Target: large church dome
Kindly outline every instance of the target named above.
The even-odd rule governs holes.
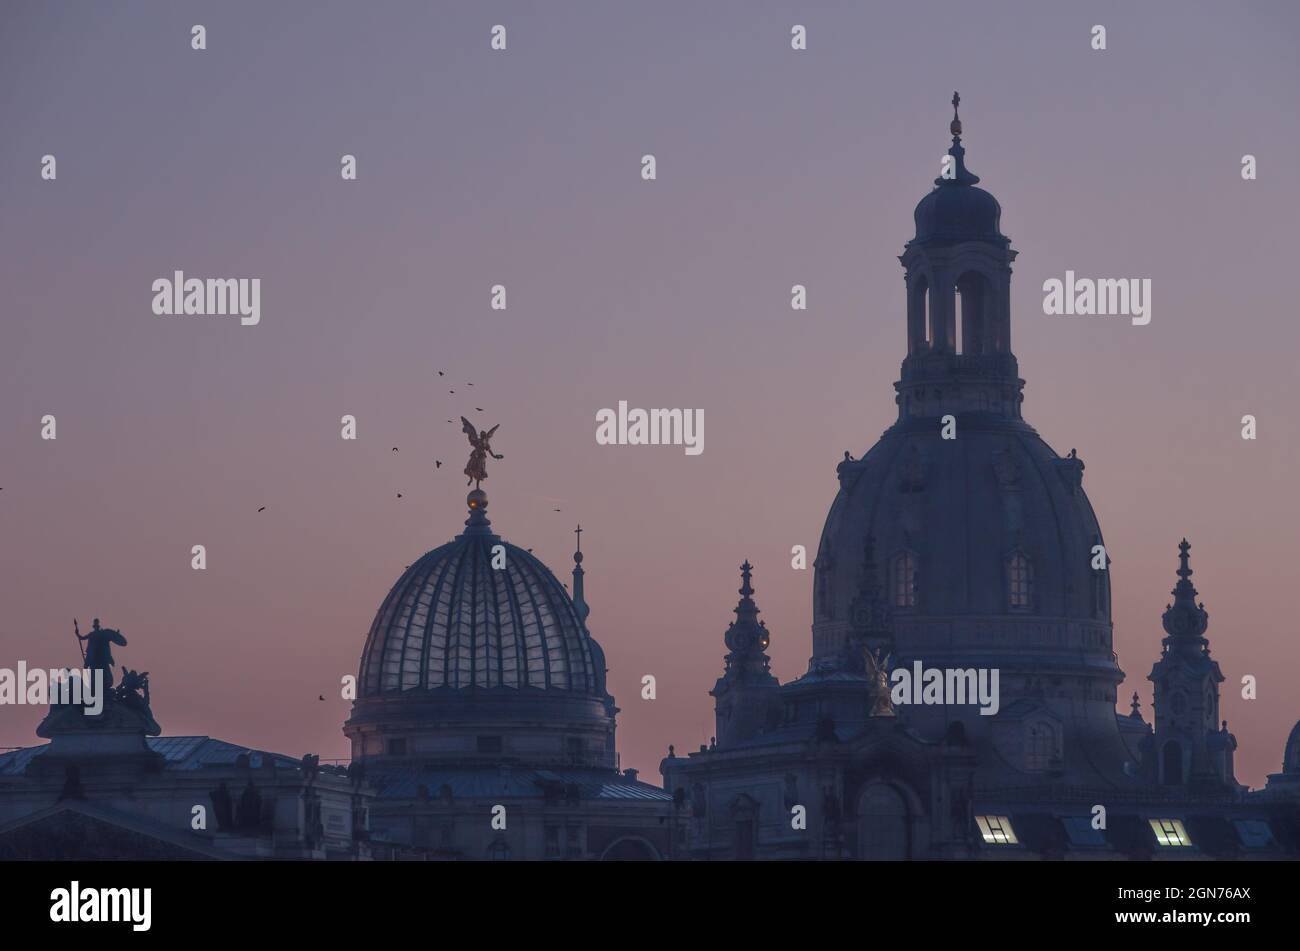
[[[864,647],[891,653],[893,667],[998,672],[999,712],[989,717],[968,703],[902,706],[898,715],[932,739],[943,735],[954,720],[962,720],[971,735],[993,743],[1009,762],[1024,762],[1029,746],[1039,750],[1032,761],[1057,764],[1077,777],[1093,768],[1112,773],[1120,767],[1114,709],[1116,685],[1123,679],[1112,650],[1109,571],[1101,530],[1082,485],[1084,465],[1073,450],[1061,456],[1022,417],[1023,382],[1011,345],[1011,265],[1017,255],[999,229],[1000,205],[965,167],[960,121],[953,116],[952,177],[940,179],[916,210],[917,233],[899,258],[906,271],[907,352],[895,388],[899,419],[860,460],[847,455],[838,470],[840,488],[826,519],[815,566],[812,673],[859,670]],[[884,611],[891,617],[887,637],[878,622]]]

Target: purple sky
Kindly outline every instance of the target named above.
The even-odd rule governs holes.
[[[844,449],[862,454],[894,419],[893,386],[905,345],[901,251],[948,142],[951,91],[960,89],[968,165],[1003,203],[1003,229],[1020,252],[1013,284],[1013,346],[1026,379],[1025,416],[1062,455],[1077,446],[1112,559],[1117,652],[1145,708],[1180,537],[1187,535],[1238,749],[1238,778],[1257,786],[1276,769],[1296,716],[1297,469],[1295,264],[1300,14],[1292,3],[1094,3],[1061,11],[1044,4],[681,3],[411,4],[4,3],[0,11],[0,555],[0,666],[69,664],[76,657],[70,621],[98,616],[131,639],[118,662],[151,671],[155,713],[168,734],[200,733],[292,754],[346,755],[338,678],[354,670],[372,614],[405,565],[458,532],[464,517],[462,412],[499,429],[488,488],[494,527],[569,579],[574,522],[582,521],[591,629],[608,654],[623,763],[653,773],[669,742],[689,750],[712,734],[711,698],[743,559],[750,558],[777,676],[798,677],[810,653],[812,572],[790,569],[791,545],[816,546]],[[262,322],[153,316],[150,283],[179,267],[192,276],[262,278]],[[1151,278],[1153,321],[1043,316],[1041,283],[1069,269],[1082,276]],[[595,411],[618,403],[705,409],[705,451],[595,445]],[[0,706],[0,746],[30,744],[41,710]],[[791,284],[808,285],[809,311],[789,310]],[[508,51],[488,50],[491,24],[508,26]],[[790,51],[790,24],[808,26],[809,50]],[[338,438],[343,413],[359,417],[359,441]],[[359,181],[340,181],[342,154],[358,156]],[[656,154],[659,180],[640,181],[639,158]],[[508,286],[508,311],[488,309],[494,283]],[[644,673],[658,676],[658,701],[638,699]],[[190,570],[191,545],[207,545],[209,570]],[[208,50],[190,50],[191,24],[208,27]],[[1108,27],[1108,51],[1088,48],[1094,23]],[[1239,438],[1244,413],[1259,417],[1258,441]],[[1241,675],[1259,677],[1259,699],[1240,699]],[[1244,153],[1258,156],[1259,180],[1241,181]],[[57,416],[58,440],[40,440],[40,417]],[[57,156],[57,182],[38,176],[45,153]]]

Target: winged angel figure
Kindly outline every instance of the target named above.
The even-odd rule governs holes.
[[[467,485],[473,483],[477,489],[480,483],[487,478],[486,459],[489,455],[496,460],[504,459],[503,455],[493,453],[490,444],[490,439],[499,428],[499,424],[488,431],[476,431],[474,426],[466,417],[462,416],[462,427],[468,438],[473,450],[464,471],[468,478]]]

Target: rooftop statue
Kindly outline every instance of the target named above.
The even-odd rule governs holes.
[[[490,445],[490,439],[499,427],[499,424],[488,431],[476,431],[474,426],[466,417],[462,416],[463,430],[466,434],[473,449],[464,471],[468,478],[467,485],[473,483],[478,490],[480,482],[487,479],[486,460],[488,456],[498,460],[505,458],[493,452]]]
[[[127,641],[119,631],[100,627],[100,619],[94,618],[92,631],[86,635],[81,635],[74,619],[74,630],[79,641],[88,642],[84,655],[85,667],[91,671],[98,670],[102,671],[104,689],[111,688],[113,684],[112,668],[115,663],[111,650],[111,645],[127,646]]]

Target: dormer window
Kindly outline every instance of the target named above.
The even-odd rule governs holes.
[[[1149,823],[1159,845],[1166,847],[1192,847],[1192,842],[1181,821],[1177,819],[1149,819]]]
[[[992,845],[1012,845],[1019,844],[1008,817],[1004,816],[986,815],[988,816],[975,816],[984,843]]]

